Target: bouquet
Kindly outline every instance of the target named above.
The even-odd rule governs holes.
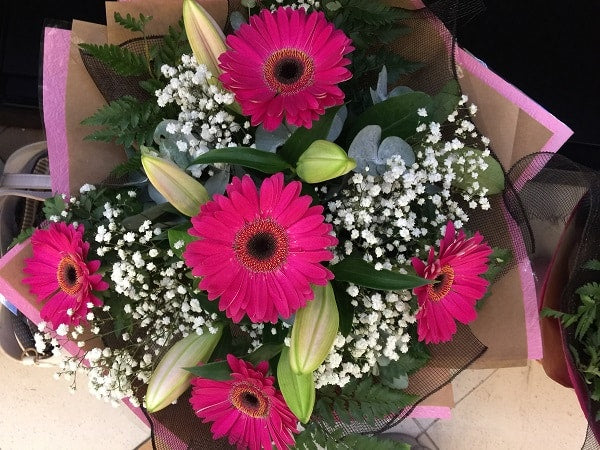
[[[329,1],[242,1],[243,8],[229,15],[227,36],[201,4],[183,0],[182,21],[161,38],[146,32],[153,17],[115,14],[114,21],[140,38],[123,46],[81,44],[82,57],[100,89],[112,100],[83,123],[95,127],[87,139],[123,145],[127,158],[104,183],[82,186],[78,195],[59,194],[44,205],[45,222],[31,233],[32,254],[25,261],[23,282],[42,305],[39,346],[75,343],[76,353],[65,359],[57,376],[73,380],[81,369],[89,375],[89,388],[97,397],[114,402],[126,398],[153,414],[175,402],[190,386],[189,407],[201,421],[211,423],[212,436],[243,448],[338,446],[353,448],[385,444],[370,436],[344,432],[344,426],[364,422],[379,430],[420,399],[411,393],[410,375],[426,365],[431,355],[427,345],[451,341],[459,324],[471,323],[493,280],[510,257],[506,250],[494,247],[468,222],[475,211],[489,211],[505,188],[504,171],[473,122],[477,109],[451,78],[435,96],[399,84],[401,77],[419,69],[421,64],[402,58],[387,46],[407,30],[397,24],[411,12],[377,2]],[[115,86],[126,86],[127,95],[115,95]]]

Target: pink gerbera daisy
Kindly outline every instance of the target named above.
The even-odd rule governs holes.
[[[33,257],[25,260],[24,272],[30,275],[22,281],[30,286],[30,291],[37,296],[39,301],[47,301],[39,313],[43,320],[51,323],[55,330],[60,324],[77,325],[87,316],[89,303],[95,306],[102,306],[102,301],[94,295],[92,291],[102,291],[107,289],[108,285],[97,272],[100,265],[100,260],[86,261],[89,248],[89,243],[83,241],[84,226],[80,224],[76,229],[72,224],[58,223],[50,223],[49,229],[36,229],[31,239]]]
[[[447,223],[445,237],[441,240],[438,256],[434,256],[434,248],[430,249],[427,265],[417,258],[412,258],[412,264],[418,275],[430,280],[435,280],[434,284],[425,285],[414,289],[418,299],[419,309],[416,316],[419,340],[428,343],[448,342],[456,331],[455,319],[465,324],[469,323],[476,318],[475,303],[485,295],[489,282],[480,276],[487,271],[488,262],[492,249],[483,242],[483,236],[476,232],[472,238],[466,239],[463,231],[456,232],[452,222]]]
[[[265,9],[250,18],[250,23],[242,25],[233,35],[229,35],[226,41],[230,49],[219,57],[220,67],[223,72],[219,78],[225,87],[233,92],[245,115],[251,116],[252,125],[262,124],[266,130],[273,130],[279,126],[284,118],[290,124],[310,128],[313,121],[323,114],[326,108],[344,103],[344,92],[336,85],[351,78],[351,72],[344,67],[351,62],[344,56],[353,50],[350,39],[340,30],[327,21],[323,12],[314,12],[307,14],[303,8],[294,9],[281,7],[273,13]]]
[[[329,234],[333,226],[324,222],[322,206],[310,206],[311,196],[299,196],[302,186],[297,180],[284,186],[283,174],[279,173],[263,180],[259,192],[248,174],[241,179],[235,177],[227,188],[227,196],[215,195],[212,201],[202,205],[200,213],[192,219],[191,235],[198,236],[200,240],[189,243],[183,254],[186,264],[192,268],[192,275],[202,277],[199,287],[207,291],[209,300],[213,300],[220,296],[219,309],[235,322],[239,322],[246,313],[252,322],[277,322],[279,315],[286,318],[313,298],[312,284],[325,285],[334,275],[319,262],[332,260],[333,254],[326,248],[337,244],[337,239]]]
[[[278,449],[283,449],[294,444],[293,433],[297,433],[298,421],[285,402],[281,393],[274,388],[274,376],[267,376],[268,364],[265,360],[255,367],[251,364],[228,354],[227,360],[232,372],[230,381],[219,381],[202,378],[194,378],[191,383],[193,387],[190,402],[197,416],[203,419],[203,423],[214,422],[211,429],[215,440],[227,435],[230,444],[234,444],[240,449],[248,448],[252,450],[271,450],[273,442]]]

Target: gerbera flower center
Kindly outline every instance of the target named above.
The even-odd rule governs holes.
[[[276,51],[269,56],[263,67],[263,76],[268,86],[274,91],[280,94],[284,95],[297,93],[313,82],[314,67],[314,63],[311,57],[306,53],[297,49],[285,48]]]
[[[248,224],[237,233],[234,242],[234,248],[238,261],[248,269],[255,272],[270,272],[275,270],[282,266],[285,262],[288,254],[288,239],[285,229],[275,222],[269,219],[258,219]]]
[[[436,282],[433,284],[428,286],[428,294],[432,301],[439,301],[447,295],[450,291],[453,284],[454,278],[454,270],[450,265],[446,265],[441,268],[439,273],[435,279]]]
[[[60,261],[57,268],[57,278],[60,289],[66,293],[72,296],[76,295],[82,287],[81,279],[82,275],[80,267],[71,255],[65,255]]]
[[[269,407],[270,405],[269,398],[255,386],[249,383],[242,382],[233,385],[230,394],[230,400],[234,407],[245,414],[254,418],[261,418],[269,416]]]

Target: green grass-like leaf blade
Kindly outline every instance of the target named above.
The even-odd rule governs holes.
[[[228,147],[230,148],[215,149],[201,155],[194,160],[190,165],[201,164],[226,163],[238,165],[258,170],[265,173],[270,174],[287,170],[291,168],[289,164],[277,154],[251,148],[243,147]]]
[[[376,270],[373,265],[359,257],[351,256],[330,267],[330,269],[334,274],[336,280],[350,282],[362,286],[374,289],[389,290],[405,290],[429,284],[429,280],[413,275],[404,274],[385,269],[381,270]]]

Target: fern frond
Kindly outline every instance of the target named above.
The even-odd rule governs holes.
[[[112,102],[100,109],[93,115],[81,122],[85,125],[102,126],[101,130],[95,131],[85,138],[89,140],[100,140],[109,142],[113,140],[128,149],[136,145],[151,145],[153,141],[154,131],[161,120],[163,112],[153,99],[143,102],[131,96],[125,96]]]
[[[345,422],[356,420],[372,423],[376,420],[397,412],[404,407],[412,404],[419,398],[402,391],[387,387],[369,377],[359,381],[353,380],[341,389],[330,386],[323,388],[319,391],[321,396],[315,406],[315,412],[328,423],[335,424],[334,416]]]
[[[135,18],[128,13],[125,18],[118,12],[114,12],[114,18],[115,22],[119,24],[123,27],[132,31],[137,32],[144,32],[145,25],[152,20],[153,16],[146,16],[140,13],[138,19]]]
[[[119,46],[111,44],[104,44],[102,45],[83,43],[79,45],[82,50],[101,61],[113,69],[117,74],[125,76],[147,75],[147,62],[143,55],[137,54]]]

